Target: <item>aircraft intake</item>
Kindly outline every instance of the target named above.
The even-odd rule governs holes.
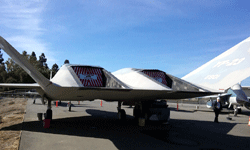
[[[244,104],[245,108],[249,109],[250,111],[250,103],[248,102]]]

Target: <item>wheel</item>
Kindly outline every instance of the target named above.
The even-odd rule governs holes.
[[[134,116],[136,120],[140,117],[140,110],[138,106],[136,105],[133,110],[133,116]]]
[[[234,110],[234,116],[237,116],[238,112],[238,109],[236,107]]]
[[[67,106],[69,107],[69,111],[71,111],[71,109],[72,105],[70,104]]]
[[[118,119],[123,121],[126,120],[126,113],[124,109],[120,109],[119,111],[118,109]]]
[[[42,104],[45,105],[47,102],[47,100],[43,100],[41,99]]]
[[[51,119],[52,121],[52,110],[51,109],[47,109],[45,116],[45,119]]]
[[[38,120],[41,121],[42,121],[42,117],[43,113],[37,113]]]
[[[43,120],[43,127],[47,126],[46,125],[46,124]]]
[[[238,109],[238,114],[241,114],[242,110],[240,109],[242,108]]]
[[[71,111],[71,110],[72,105],[70,101],[67,105],[67,107],[70,109],[67,111]]]
[[[147,111],[144,115],[145,121],[148,121],[149,119],[149,113]]]
[[[141,116],[138,120],[138,125],[142,127],[146,126],[145,125],[146,119],[145,118],[141,118]]]

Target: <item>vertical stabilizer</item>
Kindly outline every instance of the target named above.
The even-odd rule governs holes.
[[[195,70],[182,78],[183,79],[198,85],[217,90],[225,90],[250,76],[250,37],[243,41],[213,59]]]
[[[46,78],[36,69],[29,63],[27,59],[23,56],[14,48],[3,38],[0,35],[0,48],[4,50],[12,59],[28,73],[43,89],[50,84],[50,81]]]

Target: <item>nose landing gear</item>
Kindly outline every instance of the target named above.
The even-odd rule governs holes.
[[[45,128],[49,128],[51,120],[52,120],[52,115],[51,104],[51,100],[48,100],[48,105],[46,113],[44,115],[45,119],[43,123],[43,127]]]

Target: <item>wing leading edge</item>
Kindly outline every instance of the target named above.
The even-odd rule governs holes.
[[[16,88],[32,89],[34,89],[41,88],[39,84],[35,83],[31,84],[19,84],[5,83],[1,83],[0,85],[1,87]]]
[[[29,74],[41,87],[43,89],[47,88],[45,87],[49,85],[50,85],[50,81],[46,78],[37,70],[25,59],[22,55],[3,38],[0,35],[0,48],[4,50],[13,60]]]

